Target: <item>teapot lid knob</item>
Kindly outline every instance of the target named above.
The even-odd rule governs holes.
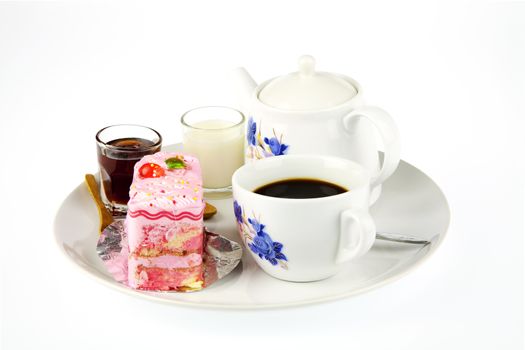
[[[304,55],[299,58],[298,63],[299,69],[299,73],[301,77],[310,77],[314,75],[315,71],[315,60],[313,56],[309,55]]]

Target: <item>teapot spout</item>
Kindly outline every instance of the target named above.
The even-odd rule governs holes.
[[[245,112],[252,94],[255,89],[258,86],[249,73],[242,67],[238,67],[233,72],[233,86],[239,107],[241,111]]]

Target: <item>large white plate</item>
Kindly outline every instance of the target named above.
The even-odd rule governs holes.
[[[428,240],[432,239],[432,243],[426,246],[380,241],[376,241],[371,251],[364,256],[348,263],[344,270],[337,275],[322,281],[306,283],[285,282],[271,277],[259,269],[249,254],[244,254],[242,262],[231,274],[204,290],[192,293],[145,292],[133,290],[114,281],[105,269],[95,250],[98,234],[98,214],[86,187],[83,182],[69,194],[58,210],[55,221],[55,237],[61,252],[82,271],[104,284],[127,294],[155,301],[195,307],[239,309],[286,307],[317,303],[343,298],[362,293],[398,279],[427,259],[438,247],[443,239],[449,224],[450,214],[446,198],[436,184],[425,174],[410,164],[402,161],[393,176],[384,183],[382,195],[370,209],[379,231],[405,234]],[[218,214],[204,223],[213,231],[240,242],[236,228],[231,199],[209,201],[218,208]]]

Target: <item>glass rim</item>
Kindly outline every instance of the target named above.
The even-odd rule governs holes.
[[[160,146],[162,142],[162,137],[159,132],[158,132],[152,128],[145,126],[137,124],[113,124],[115,125],[110,125],[103,128],[98,131],[96,135],[96,142],[101,146],[112,149],[117,150],[124,152],[137,152],[136,148],[135,150],[129,148],[111,145],[105,142],[100,139],[100,134],[106,130],[110,128],[116,127],[125,126],[137,127],[147,129],[151,131],[158,136],[158,140],[154,144],[144,148],[144,150],[148,150]]]
[[[234,108],[225,106],[211,105],[213,106],[203,106],[194,108],[187,111],[182,115],[180,120],[181,124],[187,127],[194,129],[205,131],[224,130],[231,129],[237,127],[245,122],[246,118],[244,114],[240,111]],[[192,112],[203,109],[222,109],[231,111],[241,116],[241,120],[233,125],[221,128],[215,129],[211,129],[198,127],[191,125],[186,122],[185,117]]]

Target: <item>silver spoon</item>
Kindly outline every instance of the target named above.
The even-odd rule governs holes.
[[[400,234],[381,232],[376,232],[376,239],[395,242],[413,244],[419,244],[426,245],[432,243],[432,240],[425,240],[411,236]]]

